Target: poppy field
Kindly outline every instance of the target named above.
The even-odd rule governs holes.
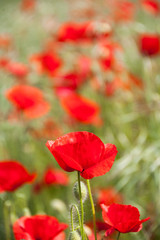
[[[0,240],[102,240],[160,240],[160,28],[160,2],[155,0],[26,0],[1,0],[0,15],[0,191]]]

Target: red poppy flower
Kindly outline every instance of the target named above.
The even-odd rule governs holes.
[[[23,111],[25,115],[28,119],[41,117],[42,116],[48,112],[50,107],[48,102],[45,101],[43,97],[43,93],[37,88],[32,86],[26,85],[16,85],[7,91],[6,95],[7,99],[13,103],[17,108],[19,110]]]
[[[23,240],[21,239],[30,240],[53,240],[57,239],[58,235],[60,234],[68,227],[67,224],[61,223],[59,223],[57,219],[54,217],[46,215],[34,215],[36,216],[26,217],[22,217],[15,222],[13,226],[13,230],[14,234],[16,240]]]
[[[79,41],[86,40],[84,41],[88,40],[89,34],[88,30],[89,30],[90,23],[89,22],[81,23],[70,22],[62,25],[59,30],[57,36],[58,41],[63,42],[75,42],[75,43]]]
[[[134,16],[135,10],[135,4],[133,2],[124,0],[116,0],[108,1],[108,0],[106,1],[107,7],[109,7],[111,19],[113,19],[116,23],[119,22],[124,21],[126,22],[132,20]]]
[[[115,145],[109,143],[105,144],[101,141],[99,137],[98,137],[92,133],[83,131],[84,132],[75,132],[69,133],[61,137],[54,141],[47,141],[46,145],[60,166],[62,168],[66,171],[70,172],[75,171],[79,171],[82,177],[86,179],[91,179],[91,178],[103,175],[108,172],[111,168],[113,164],[115,158],[117,154],[117,150]]]
[[[25,169],[23,165],[18,162],[14,161],[4,161],[0,162],[0,192],[9,191],[11,191],[10,192],[15,190],[22,185],[26,183],[30,183],[35,179],[36,175],[35,173],[31,174]]]
[[[68,175],[60,170],[52,168],[50,168],[45,172],[44,179],[44,183],[48,185],[68,185],[69,181],[69,179]]]
[[[7,49],[11,46],[12,40],[10,36],[6,34],[2,35],[0,35],[0,48],[5,49]]]
[[[47,171],[45,171],[43,178],[43,179],[36,183],[33,188],[34,193],[38,193],[44,188],[47,186],[53,185],[54,186],[64,186],[68,185],[69,181],[69,179],[68,175],[61,170],[53,168],[48,168]]]
[[[0,69],[6,69],[6,68],[10,61],[9,59],[5,57],[1,57],[0,60]]]
[[[33,55],[31,58],[31,62],[35,64],[36,69],[39,74],[46,73],[47,73],[51,76],[53,76],[57,70],[61,67],[62,63],[61,59],[53,52],[41,52],[43,53]]]
[[[151,57],[156,55],[159,54],[160,46],[160,39],[158,35],[154,34],[144,34],[140,36],[139,41],[139,48],[141,53],[146,56],[150,56]]]
[[[101,204],[102,211],[102,215],[104,220],[110,227],[111,228],[107,230],[105,235],[107,236],[113,232],[115,230],[116,230],[122,233],[135,232],[137,232],[141,230],[142,228],[142,223],[150,219],[150,217],[146,218],[147,219],[140,220],[140,215],[138,210],[136,207],[129,205],[116,204],[112,204],[109,206],[104,205],[106,204]]]
[[[81,96],[76,93],[72,92],[69,92],[65,94],[60,96],[60,101],[62,106],[71,116],[72,117],[82,123],[86,124],[101,125],[102,122],[99,116],[99,112],[100,110],[98,104],[86,98]]]
[[[81,84],[83,82],[83,78],[76,72],[71,72],[67,73],[63,75],[59,75],[55,76],[54,81],[54,88],[55,88],[57,93],[61,91],[62,90],[76,90]]]
[[[144,9],[146,11],[154,15],[157,15],[159,12],[160,8],[159,4],[157,0],[142,0],[142,6]]]
[[[115,12],[115,20],[120,21],[129,21],[133,19],[135,10],[135,7],[134,3],[129,1],[125,1],[121,0],[122,1],[117,1],[117,8]]]
[[[6,70],[11,74],[18,78],[22,78],[26,77],[29,71],[27,66],[21,63],[15,62],[10,62],[7,66]]]
[[[121,203],[122,201],[122,195],[115,190],[116,189],[109,187],[111,188],[104,189],[100,189],[98,195],[98,200],[97,198],[98,204],[102,204],[102,203],[106,205],[111,205],[113,203]]]
[[[21,5],[21,6],[22,11],[29,11],[34,10],[34,9],[36,5],[36,0],[22,0]]]
[[[114,42],[110,41],[102,40],[104,41],[102,41],[98,44],[98,48],[97,49],[99,53],[99,60],[100,64],[104,70],[110,70],[116,67],[116,54],[118,50],[118,52],[120,51],[121,53],[122,49],[121,46],[118,44]]]

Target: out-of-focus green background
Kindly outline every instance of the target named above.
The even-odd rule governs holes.
[[[145,12],[136,0],[136,12],[131,22],[113,22],[113,39],[122,46],[123,52],[122,60],[125,65],[126,69],[142,79],[144,86],[143,90],[133,88],[131,92],[120,89],[110,98],[94,90],[87,81],[78,92],[83,95],[98,103],[101,109],[101,114],[103,121],[103,125],[99,127],[78,123],[70,125],[66,122],[67,114],[61,107],[59,102],[52,89],[50,81],[46,75],[38,75],[32,70],[28,77],[28,83],[43,90],[46,98],[51,103],[51,109],[47,116],[27,122],[10,121],[6,118],[13,109],[13,105],[5,98],[5,91],[17,83],[14,77],[0,69],[0,160],[12,159],[20,161],[31,171],[37,171],[40,180],[47,166],[52,165],[59,167],[44,144],[49,140],[44,137],[36,138],[27,129],[40,130],[48,117],[53,119],[61,128],[62,134],[75,131],[89,131],[101,138],[104,143],[112,143],[117,146],[118,152],[115,162],[110,172],[103,176],[92,179],[91,183],[95,200],[97,189],[102,188],[113,187],[122,194],[125,204],[135,205],[140,210],[141,218],[152,217],[149,221],[144,224],[142,231],[138,233],[122,234],[121,239],[159,240],[160,236],[160,69],[160,61],[159,56],[151,58],[142,56],[137,47],[137,39],[140,34],[148,32],[160,33],[160,17]],[[28,65],[30,56],[35,53],[42,51],[44,44],[56,31],[57,27],[64,22],[75,21],[88,21],[108,19],[107,1],[93,1],[37,0],[35,9],[29,12],[21,10],[21,0],[0,0],[0,35],[5,34],[11,35],[12,43],[11,49],[6,50],[0,49],[0,58],[6,56],[14,60]],[[7,200],[11,202],[11,218],[13,222],[19,217],[29,213],[33,215],[39,213],[44,213],[56,216],[60,221],[69,222],[69,206],[74,200],[72,194],[72,188],[76,178],[76,173],[69,173],[71,181],[70,185],[66,187],[52,187],[45,189],[38,194],[33,194],[33,185],[25,185],[13,193],[0,193],[0,240],[5,239],[3,202]],[[95,43],[84,49],[82,45],[76,47],[67,45],[62,49],[56,49],[61,56],[68,60],[67,64],[71,66],[75,63],[73,56],[79,52],[86,53],[92,59]],[[82,4],[91,4],[96,13],[89,17],[80,15],[78,11]],[[59,199],[65,204],[63,211],[59,210],[51,204],[55,199]],[[89,200],[85,204],[86,211],[84,219],[89,220],[90,213]],[[102,81],[106,81],[110,73],[102,73]],[[97,206],[97,217],[102,215]]]

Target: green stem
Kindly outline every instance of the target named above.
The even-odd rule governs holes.
[[[71,219],[71,223],[72,231],[76,230],[74,228],[73,214],[73,208],[75,208],[78,216],[79,224],[81,227],[81,221],[79,212],[78,208],[74,203],[71,207],[70,212]]]
[[[120,231],[119,233],[118,231],[117,240],[119,240],[120,235]]]
[[[79,193],[80,202],[81,210],[81,233],[82,237],[81,235],[82,239],[83,240],[84,240],[84,226],[83,228],[84,215],[83,204],[81,190],[80,177],[80,173],[78,170],[78,179]]]
[[[91,205],[92,209],[93,219],[93,224],[94,230],[95,240],[97,240],[96,225],[96,220],[95,209],[92,195],[91,190],[89,179],[87,179],[87,184],[89,195]]]
[[[4,209],[3,207],[4,215],[4,220],[5,230],[6,236],[6,240],[10,240],[11,238],[11,233],[10,229],[11,225],[10,218],[11,205],[9,200],[6,200],[4,203]]]

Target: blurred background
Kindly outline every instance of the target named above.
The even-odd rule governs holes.
[[[36,0],[1,0],[0,15],[0,144],[0,160],[14,160],[20,162],[31,172],[37,172],[36,180],[30,185],[25,185],[12,192],[1,192],[0,197],[0,238],[5,240],[5,216],[9,214],[10,225],[18,218],[25,215],[43,213],[55,216],[61,221],[69,223],[69,205],[76,201],[72,194],[72,188],[76,179],[76,173],[65,173],[64,181],[60,181],[59,177],[55,176],[57,169],[61,170],[45,145],[46,141],[50,139],[54,140],[65,133],[77,131],[88,131],[94,133],[105,143],[111,143],[117,146],[118,154],[111,170],[106,175],[92,179],[91,184],[95,202],[97,218],[102,220],[99,202],[105,202],[109,204],[113,202],[135,205],[139,210],[141,215],[141,219],[150,216],[150,220],[144,224],[142,231],[137,233],[122,234],[121,239],[159,240],[160,236],[160,66],[160,1],[152,0],[131,1],[127,0]],[[85,201],[85,222],[91,222],[89,201]],[[10,207],[9,213],[4,208],[6,200]],[[52,170],[48,176],[48,169]]]

